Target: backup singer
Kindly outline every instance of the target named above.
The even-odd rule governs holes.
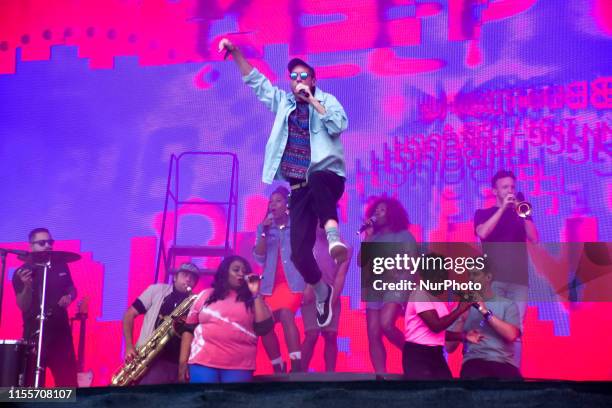
[[[347,128],[348,121],[343,107],[334,96],[317,88],[315,70],[303,60],[295,58],[289,62],[288,68],[292,92],[286,92],[272,85],[270,81],[246,60],[239,49],[226,38],[219,43],[220,52],[224,50],[232,55],[246,84],[254,90],[256,95],[276,116],[266,147],[263,174],[263,182],[270,183],[275,179],[288,181],[291,186],[290,208],[292,260],[307,283],[313,286],[317,303],[317,323],[322,328],[331,322],[333,315],[331,300],[334,296],[333,287],[323,282],[321,271],[312,253],[315,240],[317,223],[326,230],[330,254],[339,264],[347,258],[347,248],[340,238],[336,205],[343,194],[346,174],[343,147],[339,137]]]
[[[266,303],[270,306],[275,322],[280,322],[282,326],[291,364],[291,372],[297,372],[302,371],[300,344],[300,336],[295,321],[295,314],[301,303],[305,284],[303,279],[291,259],[290,233],[291,227],[289,220],[287,203],[289,191],[284,187],[279,187],[271,194],[268,206],[268,210],[262,223],[258,226],[256,242],[253,251],[254,258],[264,266],[263,279],[261,286],[261,292],[266,298]],[[278,373],[287,371],[281,356],[279,341],[273,330],[261,339],[265,349],[271,361],[274,371]]]
[[[272,315],[259,291],[260,281],[253,273],[247,260],[239,256],[229,256],[222,261],[217,270],[212,287],[203,291],[193,305],[186,319],[187,329],[182,335],[180,358],[179,379],[184,382],[215,383],[246,382],[251,380],[256,366],[256,357],[258,336],[266,335],[273,327]]]
[[[394,345],[402,350],[404,343],[404,337],[401,331],[396,327],[396,320],[401,314],[407,299],[407,291],[392,291],[386,290],[381,301],[371,301],[366,303],[366,314],[370,359],[376,373],[386,373],[386,351],[383,341],[383,335]],[[375,199],[366,210],[366,219],[375,220],[365,231],[365,242],[386,242],[403,243],[405,253],[411,256],[416,256],[416,241],[413,235],[408,231],[409,223],[407,212],[399,201],[393,198],[383,196]],[[397,282],[403,278],[409,278],[410,274],[397,275]],[[356,258],[361,262],[361,255]]]

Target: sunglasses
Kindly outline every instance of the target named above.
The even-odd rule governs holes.
[[[52,247],[55,241],[52,239],[48,239],[50,240],[41,240],[33,241],[32,243],[40,246],[44,246],[47,244]]]
[[[292,80],[296,80],[298,78],[298,74],[302,80],[306,80],[309,76],[309,73],[307,72],[296,73],[298,72],[293,72],[289,75]]]

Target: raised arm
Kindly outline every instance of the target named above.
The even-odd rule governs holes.
[[[248,75],[253,69],[253,67],[244,56],[238,47],[232,43],[229,39],[223,38],[219,43],[219,53],[224,51],[232,55],[234,61],[238,67],[240,72],[242,76]]]
[[[227,39],[220,40],[219,51],[228,50],[233,57],[242,75],[243,82],[254,90],[256,97],[268,107],[272,112],[276,113],[282,101],[286,100],[286,93],[271,83],[269,79],[250,64],[244,57],[238,48]]]
[[[263,264],[265,260],[267,248],[267,234],[269,233],[269,229],[272,224],[272,218],[266,215],[266,216],[260,225],[258,226],[256,234],[256,241],[255,245],[253,249],[253,255],[255,259],[258,263]]]

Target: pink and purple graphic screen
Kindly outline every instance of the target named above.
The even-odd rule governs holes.
[[[257,224],[265,217],[267,197],[274,188],[261,182],[263,152],[274,118],[242,82],[234,63],[216,52],[218,41],[226,35],[242,48],[250,61],[278,87],[289,89],[286,65],[290,57],[300,56],[316,68],[319,88],[336,96],[347,112],[350,128],[343,134],[348,174],[345,193],[340,203],[341,232],[354,248],[360,244],[355,234],[370,196],[385,194],[399,198],[406,208],[418,241],[474,241],[472,218],[475,210],[495,203],[488,180],[502,167],[516,172],[519,188],[534,206],[534,218],[544,242],[612,241],[612,4],[606,0],[394,0],[374,1],[156,0],[68,1],[23,0],[0,3],[0,215],[0,245],[27,250],[27,233],[34,227],[47,226],[58,241],[55,248],[79,252],[84,258],[70,267],[81,297],[90,297],[84,368],[94,370],[94,386],[107,384],[122,355],[121,317],[125,309],[153,281],[170,156],[187,151],[230,151],[239,158],[238,251],[249,256]],[[612,378],[611,307],[608,303],[558,303],[551,292],[550,302],[531,302],[526,313],[522,370],[525,377],[582,380]],[[371,372],[366,332],[365,311],[360,299],[359,269],[352,264],[343,293],[337,371]],[[187,160],[181,174],[181,191],[193,200],[226,199],[230,177],[228,162]],[[202,246],[219,240],[226,222],[221,208],[192,206],[179,211],[179,242]],[[4,286],[0,338],[20,338],[21,322],[10,280],[19,262],[10,255]],[[401,373],[401,353],[388,343],[388,371]],[[257,373],[271,373],[269,362],[260,348]],[[536,275],[531,290],[549,291],[549,281]],[[321,340],[310,368],[323,371]],[[461,362],[459,351],[448,357],[455,374]]]

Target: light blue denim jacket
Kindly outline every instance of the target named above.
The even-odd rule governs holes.
[[[327,170],[331,171],[342,177],[346,177],[344,154],[340,134],[347,129],[348,121],[346,114],[342,106],[335,97],[316,88],[314,96],[326,108],[326,113],[322,116],[309,104],[309,120],[311,159],[306,178],[314,171]],[[243,77],[243,81],[254,90],[257,98],[265,104],[276,116],[268,141],[266,145],[262,181],[271,184],[274,179],[282,180],[283,178],[279,169],[288,138],[288,116],[296,107],[296,101],[293,93],[284,91],[274,86],[264,75],[254,68],[249,74]]]
[[[261,223],[258,227],[257,231],[256,246],[262,238],[267,240],[266,245],[266,254],[262,256],[255,253],[255,249],[253,247],[253,255],[256,261],[264,266],[263,279],[261,283],[260,291],[264,295],[271,295],[274,287],[276,269],[277,265],[279,246],[281,253],[281,261],[283,262],[284,272],[289,287],[292,292],[303,292],[305,285],[303,278],[291,260],[290,227],[288,223],[285,228],[281,229],[273,222],[266,234],[266,238],[260,237],[263,230]]]

